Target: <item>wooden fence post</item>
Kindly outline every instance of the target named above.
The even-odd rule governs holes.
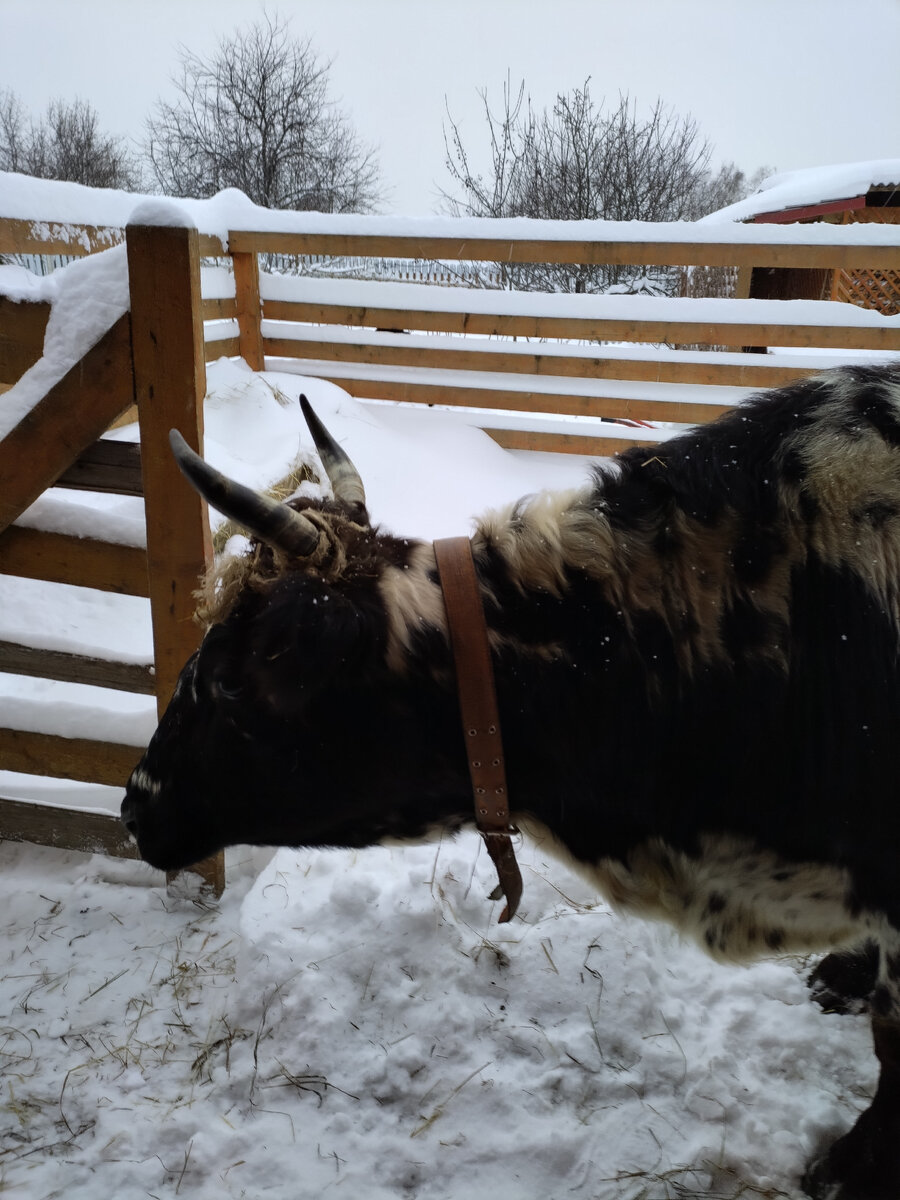
[[[248,366],[255,371],[264,371],[264,353],[261,326],[261,305],[259,281],[258,256],[256,252],[234,252],[232,256],[236,296],[237,314],[239,330],[239,351]]]
[[[181,668],[200,642],[200,631],[193,619],[197,581],[213,560],[206,504],[182,476],[169,449],[168,432],[176,427],[197,453],[202,453],[203,407],[206,385],[197,229],[176,227],[129,225],[126,232],[130,287],[135,393],[139,413],[143,486],[146,510],[149,586],[154,642],[158,710],[161,716],[172,695]],[[219,854],[194,867],[219,895],[224,885],[223,856]]]

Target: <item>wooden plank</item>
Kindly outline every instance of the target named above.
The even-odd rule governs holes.
[[[240,353],[240,346],[238,337],[222,339],[206,342],[204,348],[204,357],[206,362],[212,362],[224,357],[238,357]]]
[[[109,431],[121,428],[124,426],[138,423],[138,414],[136,404],[132,404],[115,420],[109,426]]]
[[[236,291],[237,315],[239,327],[239,353],[252,371],[264,371],[264,357],[261,330],[261,306],[259,280],[258,257],[255,253],[234,253],[232,257]]]
[[[0,797],[0,839],[91,853],[98,853],[136,860],[139,856],[136,845],[129,837],[120,820],[114,815],[81,811],[76,809],[17,801]]]
[[[110,423],[133,402],[133,383],[130,358],[130,319],[126,313],[112,327],[22,419],[0,443],[0,531],[6,529],[85,450],[106,430]]]
[[[229,248],[226,243],[216,235],[199,233],[197,238],[199,255],[203,258],[225,257],[229,252]]]
[[[152,668],[146,664],[118,662],[74,653],[25,646],[18,643],[0,640],[0,671],[13,674],[102,687],[148,695],[155,695],[155,678]]]
[[[674,358],[642,359],[588,357],[579,355],[574,347],[571,354],[557,355],[504,350],[504,343],[471,340],[465,347],[416,347],[414,337],[403,347],[362,341],[358,343],[270,337],[263,340],[267,356],[393,366],[528,374],[540,377],[560,377],[597,380],[606,379],[765,388],[783,385],[811,373],[807,367],[766,366],[756,357],[746,363],[736,364],[717,362],[712,354],[703,362],[681,361]]]
[[[122,242],[126,236],[124,228],[116,226],[85,225],[66,221],[41,221],[28,219],[0,218],[0,254],[60,255],[78,257],[102,251]],[[201,234],[198,240],[200,254],[205,257],[221,257],[227,253],[225,243],[215,235]]]
[[[441,405],[525,412],[672,422],[692,424],[710,422],[731,407],[723,404],[539,392],[459,386],[454,384],[362,379],[341,376],[339,372],[322,374],[315,377],[327,379],[355,397],[425,405]]]
[[[57,479],[54,486],[68,489],[139,496],[143,494],[140,444],[136,443],[102,440],[94,443]]]
[[[893,205],[875,205],[877,206],[856,208],[851,213],[847,213],[844,223],[900,224],[900,207]],[[890,195],[894,196],[893,190]]]
[[[5,729],[0,729],[0,769],[27,774],[69,779],[124,787],[131,772],[142,756],[145,748],[79,738],[67,738],[51,734]]]
[[[238,317],[237,297],[218,297],[216,298],[203,298],[201,306],[203,321],[234,319]]]
[[[752,274],[753,270],[752,266],[743,266],[738,270],[734,296],[735,299],[750,299],[751,291]]]
[[[199,251],[196,229],[129,225],[127,233],[135,381],[140,420],[144,496],[147,512],[148,560],[160,716],[167,705],[183,665],[200,642],[200,629],[193,623],[194,591],[213,555],[205,503],[182,476],[171,453],[168,440],[169,429],[177,427],[195,451],[202,454],[202,404],[206,388],[200,296]]]
[[[98,590],[145,597],[149,595],[146,554],[144,549],[14,526],[0,534],[0,573],[93,588]]]
[[[40,221],[28,219],[0,218],[0,253],[7,254],[61,255],[79,257],[107,249],[123,241],[124,231],[119,227],[80,224],[66,221]]]
[[[747,242],[663,241],[508,239],[449,236],[444,237],[282,233],[243,230],[228,232],[229,252],[237,252],[364,257],[390,257],[514,263],[576,263],[594,265],[681,265],[831,268],[862,267],[900,269],[900,245],[858,245],[842,244],[838,234],[830,245],[793,245],[771,241]]]
[[[203,410],[206,382],[200,284],[200,243],[196,229],[129,225],[127,233],[135,386],[141,430],[143,482],[147,519],[148,558],[158,709],[161,716],[170,700],[183,665],[199,643],[200,630],[193,620],[195,591],[198,579],[213,561],[212,546],[206,504],[184,479],[171,453],[168,441],[169,430],[176,427],[195,451],[202,454]],[[224,888],[224,857],[221,853],[193,866],[216,895]]]
[[[900,350],[900,327],[810,325],[667,320],[569,318],[396,309],[266,300],[263,311],[266,318],[320,324],[334,324],[386,329],[412,329],[427,332],[469,333],[485,335],[594,341],[652,342],[673,345],[774,345],[788,347]],[[786,311],[785,321],[792,319]]]
[[[15,302],[4,296],[0,296],[0,380],[10,384],[14,383],[42,356],[44,337],[51,306],[46,302]]]
[[[610,457],[631,446],[655,447],[660,443],[639,438],[621,438],[534,431],[484,429],[486,433],[497,443],[507,449],[577,454],[592,457]]]
[[[339,256],[417,258],[468,261],[574,263],[594,264],[675,265],[870,268],[900,269],[900,246],[841,244],[837,239],[830,245],[786,245],[775,242],[744,242],[583,240],[575,241],[546,239],[462,238],[456,235],[442,237],[283,233],[242,230],[228,232],[227,245],[215,235],[199,234],[198,251],[204,257],[219,257],[233,252]],[[121,241],[124,232],[118,227],[1,218],[0,223],[0,253],[57,254],[79,256],[105,249]]]

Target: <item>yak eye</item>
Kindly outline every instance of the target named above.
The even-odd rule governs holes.
[[[212,685],[212,692],[214,699],[221,699],[227,701],[239,699],[242,693],[242,685],[240,681],[234,677],[226,676],[215,679]]]

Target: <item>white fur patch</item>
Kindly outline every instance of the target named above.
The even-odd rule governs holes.
[[[133,772],[129,781],[129,785],[137,789],[154,798],[158,797],[162,789],[160,782],[149,775],[147,771],[138,765]]]
[[[431,543],[414,543],[407,568],[389,567],[378,582],[389,624],[388,666],[401,674],[409,660],[412,637],[416,630],[426,626],[442,629],[446,628],[446,614],[441,590],[427,575],[436,568],[434,552]]]
[[[653,838],[633,848],[626,864],[606,857],[591,865],[575,859],[543,823],[514,815],[514,820],[529,836],[592,882],[613,906],[646,918],[665,920],[700,943],[717,960],[736,961],[773,953],[808,951],[850,945],[877,934],[883,923],[877,915],[864,912],[855,917],[846,905],[851,879],[845,870],[824,864],[790,862],[737,837],[703,835],[700,856],[695,859]]]

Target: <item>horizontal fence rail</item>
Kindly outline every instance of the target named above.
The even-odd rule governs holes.
[[[0,640],[0,671],[25,676],[45,678],[63,682],[78,683],[155,696],[156,688],[153,668],[148,664],[112,661],[91,656],[50,649],[37,648]]]
[[[139,858],[136,846],[128,837],[121,822],[104,814],[73,810],[60,807],[0,798],[0,837],[6,840],[24,842],[89,853],[102,853],[116,857],[134,859]]]
[[[228,232],[227,252],[310,256],[322,255],[468,261],[602,265],[644,265],[827,268],[849,269],[876,266],[892,270],[900,269],[900,246],[873,235],[872,242],[817,244],[769,240],[762,235],[749,240],[710,240],[699,236],[694,240],[639,239],[598,240],[417,236],[236,231]],[[214,254],[214,239],[209,239],[204,253]],[[226,253],[226,246],[219,242],[219,254]]]

